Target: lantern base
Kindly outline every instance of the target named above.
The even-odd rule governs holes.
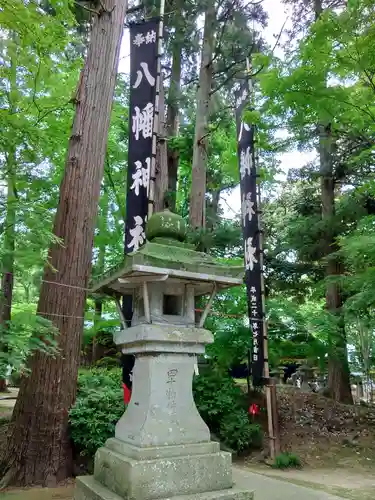
[[[93,476],[85,476],[81,477],[78,477],[76,483],[76,488],[74,496],[74,500],[124,500],[124,497],[122,497],[113,492],[95,480]],[[245,491],[233,488],[217,491],[194,494],[173,496],[168,498],[168,500],[254,500],[254,493],[251,491]],[[126,500],[138,500],[134,497],[127,496]]]

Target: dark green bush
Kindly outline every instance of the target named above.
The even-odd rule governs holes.
[[[232,412],[224,415],[220,423],[220,428],[219,435],[223,442],[233,449],[239,452],[242,452],[251,448],[260,448],[262,444],[262,430],[259,424],[250,424],[247,412],[241,408],[236,409]]]
[[[78,377],[78,395],[83,392],[87,391],[87,389],[91,389],[95,388],[105,390],[108,388],[117,389],[122,387],[122,376],[120,367],[117,369],[93,368],[91,369],[84,369],[80,370]]]
[[[114,435],[115,425],[124,411],[123,394],[120,369],[95,369],[81,370],[79,374],[77,400],[70,412],[70,422],[71,436],[76,449],[80,454],[93,456],[99,446],[103,446],[106,440]],[[242,452],[251,448],[260,446],[262,439],[262,433],[259,426],[250,423],[246,410],[247,406],[247,397],[229,376],[212,371],[205,375],[201,375],[194,380],[194,396],[198,410],[212,432],[218,436],[221,441],[236,451]]]
[[[20,388],[21,379],[21,375],[20,371],[12,371],[11,375],[10,376],[9,385],[12,387]]]
[[[101,368],[114,369],[119,367],[119,361],[118,357],[114,357],[106,356],[96,361],[95,366],[96,367]]]
[[[122,385],[121,378],[121,370],[91,369],[93,370],[83,370],[79,373],[78,382],[78,390],[77,399],[75,404],[70,411],[70,427],[71,437],[76,449],[83,455],[93,456],[98,448],[104,445],[105,441],[114,435],[115,425],[125,410],[124,406]]]
[[[233,379],[219,372],[211,370],[209,373],[195,377],[193,386],[195,402],[200,413],[212,432],[216,433],[220,431],[220,422],[225,415],[232,413],[235,408],[245,408],[246,402],[243,394],[241,390],[235,383]]]
[[[293,468],[300,468],[302,464],[301,465],[301,461],[298,456],[292,453],[288,452],[284,452],[275,457],[275,461],[272,467],[280,469]]]
[[[262,442],[262,431],[259,425],[251,424],[246,410],[247,406],[247,397],[235,383],[231,377],[222,373],[211,370],[211,372],[194,378],[194,396],[197,407],[200,413],[212,432],[216,434],[222,442],[236,451],[241,452],[251,448],[260,447]]]

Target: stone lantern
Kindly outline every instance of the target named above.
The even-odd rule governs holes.
[[[93,286],[93,291],[110,295],[116,298],[123,294],[132,294],[134,311],[131,327],[127,328],[122,317],[123,329],[114,337],[115,343],[121,347],[123,353],[135,355],[132,398],[128,407],[116,426],[115,437],[108,440],[97,452],[95,458],[94,475],[77,478],[74,500],[152,500],[189,495],[189,499],[238,499],[245,500],[253,498],[253,493],[233,488],[231,454],[221,451],[218,443],[211,441],[209,429],[200,416],[193,400],[192,381],[197,356],[203,354],[205,346],[213,341],[212,335],[203,325],[216,293],[224,289],[243,284],[243,267],[229,266],[216,261],[205,253],[195,251],[193,247],[184,242],[186,229],[184,220],[175,214],[166,211],[152,215],[146,229],[147,242],[140,250],[126,256],[124,263]],[[195,321],[195,296],[210,295],[198,325]]]
[[[314,379],[314,372],[313,368],[306,364],[303,364],[299,367],[298,372],[301,378],[301,390],[305,392],[307,392],[311,391],[310,384]]]

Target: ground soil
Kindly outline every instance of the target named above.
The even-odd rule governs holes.
[[[373,500],[375,489],[375,475],[369,471],[353,472],[349,470],[333,469],[317,469],[305,468],[301,470],[277,470],[264,466],[254,466],[242,465],[245,469],[284,481],[290,482],[294,484],[336,495],[345,499],[354,500]]]
[[[354,406],[339,404],[327,398],[310,392],[306,393],[288,386],[277,386],[281,450],[292,452],[298,456],[305,467],[315,468],[344,468],[354,471],[375,471],[375,407],[370,408],[358,405]],[[259,454],[255,453],[246,459],[247,463],[258,463],[264,460],[264,452]],[[267,420],[265,414],[260,414],[259,421],[267,434]],[[261,406],[266,404],[262,401],[257,401]]]
[[[272,468],[265,452],[255,453],[238,461],[238,465],[249,470],[340,496],[352,500],[374,500],[375,492],[375,407],[351,406],[339,404],[318,394],[302,392],[298,389],[288,386],[277,386],[281,450],[291,452],[299,457],[303,465],[302,470],[280,470]],[[267,420],[261,417],[262,426],[267,432]],[[265,403],[259,400],[260,405]]]
[[[73,494],[74,484],[72,483],[56,488],[38,488],[22,489],[6,490],[5,493],[2,493],[2,500],[72,500]]]

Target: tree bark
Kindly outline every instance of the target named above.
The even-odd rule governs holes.
[[[77,94],[75,118],[69,143],[64,175],[60,190],[60,197],[54,224],[54,234],[63,240],[63,245],[51,245],[49,253],[49,265],[45,269],[37,313],[51,320],[59,330],[59,347],[62,353],[55,359],[38,352],[30,361],[31,375],[22,380],[18,399],[14,410],[11,430],[0,465],[3,476],[0,486],[38,484],[49,486],[70,476],[72,471],[72,453],[68,430],[68,412],[76,397],[76,382],[79,364],[86,290],[90,273],[94,226],[97,211],[118,62],[120,46],[127,4],[125,0],[101,0],[99,7],[99,14],[95,16],[86,60],[80,78]]]
[[[166,200],[166,196],[168,189],[168,163],[167,150],[166,133],[165,110],[165,103],[163,83],[161,80],[159,92],[159,120],[156,162],[155,188],[154,199],[154,212],[164,211]]]
[[[342,312],[342,297],[339,283],[328,282],[326,286],[326,309],[337,318],[337,326],[329,332],[328,388],[331,396],[336,401],[349,404],[353,403],[350,385],[350,376],[344,320]],[[332,230],[333,218],[335,214],[335,187],[333,167],[333,152],[334,142],[329,125],[319,125],[319,148],[320,164],[322,220],[325,221],[324,248],[324,253],[326,260],[326,278],[330,279],[342,275],[344,271],[342,264],[334,254],[338,249],[334,234]]]
[[[205,202],[206,180],[207,146],[207,137],[209,118],[210,93],[212,84],[213,72],[214,30],[216,16],[215,5],[213,1],[209,0],[206,8],[202,52],[202,59],[199,77],[199,86],[198,91],[195,129],[193,149],[192,174],[192,182],[190,200],[190,208],[189,221],[192,229],[205,228]]]
[[[6,206],[6,214],[4,223],[3,242],[4,254],[1,265],[0,311],[0,328],[7,329],[11,320],[11,315],[13,295],[14,275],[15,246],[16,228],[16,209],[17,205],[16,188],[16,148],[12,131],[5,131],[5,135],[8,146],[5,155],[7,187]],[[14,112],[15,104],[18,98],[17,85],[17,73],[16,55],[11,48],[10,53],[10,77],[9,81],[10,87],[8,102],[10,115]],[[7,388],[6,378],[0,378],[0,392],[5,392]],[[7,352],[9,346],[1,344],[0,348],[3,352]],[[16,40],[14,34],[12,38],[15,44]]]
[[[322,219],[325,223],[324,246],[324,254],[326,258],[326,278],[330,279],[343,274],[343,266],[334,254],[338,250],[334,233],[331,229],[335,212],[335,188],[333,158],[335,145],[331,130],[331,125],[323,122],[318,124],[321,192]],[[347,344],[344,321],[342,313],[342,300],[340,287],[338,283],[332,283],[328,282],[326,286],[326,309],[337,318],[337,327],[329,333],[328,387],[331,397],[338,402],[352,404],[353,400],[350,385],[350,374],[347,350]],[[323,12],[322,0],[314,0],[315,21],[319,19]]]
[[[221,194],[222,190],[219,188],[210,192],[212,198],[207,208],[207,225],[208,229],[213,230],[215,227],[219,219],[218,215],[220,199]]]
[[[173,49],[172,67],[169,92],[168,93],[168,98],[167,125],[168,139],[178,136],[179,124],[179,99],[181,91],[181,67],[182,46],[179,40],[175,40],[175,43]],[[179,151],[170,147],[168,142],[168,190],[169,192],[168,207],[171,211],[176,211],[176,198],[178,174],[179,156]]]
[[[11,161],[7,161],[8,178],[7,181],[7,199],[4,237],[4,255],[2,261],[1,296],[0,297],[0,328],[5,329],[9,328],[9,323],[11,320],[11,316],[13,293],[14,278],[15,238],[16,210],[15,183],[15,178],[13,174],[14,166]],[[5,377],[0,379],[0,392],[7,392],[7,383]],[[1,345],[2,352],[8,352],[8,345]],[[14,151],[9,154],[14,158]]]

